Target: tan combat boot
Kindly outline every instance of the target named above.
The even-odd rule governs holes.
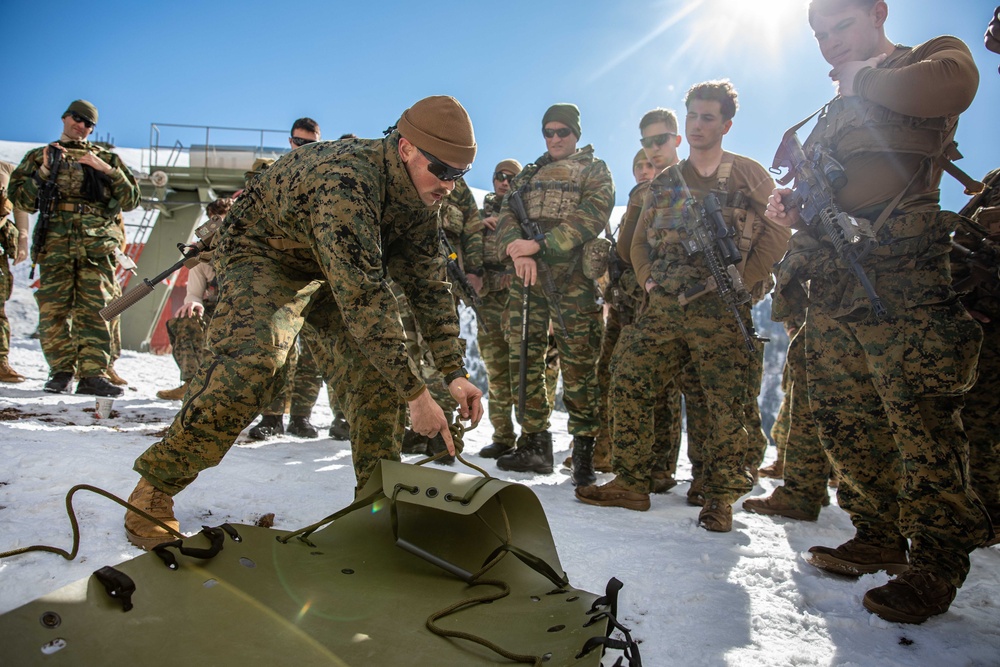
[[[173,516],[173,500],[171,496],[157,489],[144,478],[140,478],[139,482],[129,497],[129,503],[161,521],[174,530],[179,532],[179,521]],[[128,511],[125,516],[125,528],[128,541],[141,549],[148,550],[161,543],[179,539],[156,523],[132,511]]]
[[[714,532],[730,532],[732,529],[732,506],[716,498],[706,498],[704,506],[699,515],[699,525],[707,530]]]
[[[898,547],[884,547],[863,543],[856,539],[852,539],[836,548],[820,546],[810,547],[807,562],[820,569],[837,574],[857,578],[866,574],[873,574],[883,570],[890,574],[901,574],[909,568],[905,541],[901,541]]]
[[[584,503],[597,506],[618,507],[638,511],[647,511],[650,507],[649,494],[632,491],[619,485],[617,479],[600,486],[576,486],[575,493],[577,499]]]
[[[11,383],[19,383],[24,381],[25,377],[16,372],[10,367],[7,359],[5,358],[0,359],[0,382]]]
[[[945,579],[929,572],[914,570],[908,570],[882,586],[869,590],[863,598],[864,608],[890,622],[919,624],[925,621],[931,616],[945,613],[956,596],[956,586]]]
[[[178,387],[171,389],[157,391],[156,396],[161,399],[168,400],[183,400],[183,398],[189,385],[190,381],[187,381]]]
[[[128,382],[120,376],[117,373],[112,364],[107,370],[107,375],[110,382],[115,385],[120,386],[127,386]]]

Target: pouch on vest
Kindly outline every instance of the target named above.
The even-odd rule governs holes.
[[[500,480],[382,460],[354,504],[302,530],[291,532],[241,525],[212,528],[115,566],[113,575],[79,581],[0,617],[3,651],[10,664],[128,664],[152,658],[173,664],[256,665],[349,665],[466,666],[523,663],[598,667],[604,647],[624,649],[630,665],[641,665],[632,636],[616,621],[618,581],[614,579],[603,596],[572,588],[563,572],[541,504],[529,487]],[[113,590],[129,590],[128,612]]]

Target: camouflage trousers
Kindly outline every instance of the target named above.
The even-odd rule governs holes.
[[[6,315],[5,308],[5,304],[12,294],[13,280],[8,256],[0,256],[0,361],[6,360],[9,355],[11,331],[9,321]]]
[[[164,437],[136,459],[134,469],[160,490],[172,495],[184,489],[202,470],[219,464],[240,433],[272,399],[272,387],[305,320],[317,330],[320,343],[315,351],[320,368],[331,368],[331,385],[351,427],[351,444],[358,489],[365,484],[380,459],[399,460],[406,403],[363,354],[346,327],[331,291],[315,272],[295,270],[294,265],[259,255],[222,256],[219,261],[221,295],[209,334],[211,354],[193,378],[183,404]]]
[[[779,460],[784,462],[784,487],[791,496],[784,496],[789,502],[800,503],[804,509],[816,509],[828,495],[827,486],[832,470],[830,460],[817,434],[816,425],[809,404],[806,364],[806,336],[804,325],[792,337],[787,351],[783,376],[783,386],[784,394],[779,413],[771,432],[778,449]]]
[[[262,414],[267,415],[282,415],[286,413],[296,417],[310,417],[323,383],[323,377],[310,350],[318,344],[314,341],[310,342],[310,327],[304,327],[289,352],[288,360],[283,373],[279,375],[279,383],[275,391],[275,397]]]
[[[959,587],[969,571],[968,553],[986,539],[990,528],[983,507],[969,488],[969,445],[960,417],[964,394],[973,383],[982,332],[951,292],[947,255],[925,258],[914,268],[873,267],[874,285],[890,313],[886,321],[841,322],[829,317],[819,304],[837,301],[823,277],[814,277],[810,289],[811,304],[806,317],[806,360],[810,403],[823,445],[839,475],[838,504],[850,514],[860,542],[897,548],[904,537],[909,540],[911,567],[939,575]]]
[[[1000,531],[1000,432],[997,427],[997,418],[1000,413],[1000,325],[994,322],[981,325],[985,336],[979,358],[977,382],[965,397],[965,405],[962,412],[962,419],[970,444],[971,485],[985,505],[995,527]]]
[[[492,441],[507,446],[513,446],[515,442],[515,434],[511,413],[514,403],[510,370],[510,356],[507,338],[509,323],[508,303],[509,291],[505,289],[492,291],[482,297],[483,303],[479,310],[489,333],[479,326],[477,338],[480,354],[488,375],[488,401],[489,419],[493,429]]]
[[[683,412],[687,435],[687,454],[692,467],[692,479],[701,480],[706,457],[705,444],[711,436],[713,425],[713,419],[708,407],[699,379],[698,368],[692,361],[689,352],[682,361],[684,367],[674,380],[683,396]],[[669,471],[675,472],[679,453],[679,441],[676,449],[670,452]]]
[[[172,355],[180,371],[181,382],[187,382],[193,378],[202,362],[210,353],[207,340],[208,326],[213,316],[215,308],[214,304],[206,304],[202,317],[194,317],[172,318],[166,322],[166,326],[172,351]]]
[[[551,319],[563,381],[563,401],[569,415],[568,430],[571,435],[596,437],[599,429],[599,388],[596,370],[603,325],[601,310],[594,298],[593,281],[586,279],[578,269],[560,287],[563,291],[560,305],[567,330],[564,335],[555,313],[538,284],[529,290],[529,316],[527,330],[527,355],[525,412],[519,418],[523,433],[535,433],[547,430],[552,409],[546,370],[549,325]],[[522,283],[516,279],[510,290],[509,312],[510,316],[509,341],[510,375],[513,395],[517,396],[520,384],[520,366]]]
[[[406,339],[406,348],[409,355],[417,367],[421,377],[435,401],[450,420],[458,404],[451,395],[445,382],[443,375],[437,368],[432,354],[422,338],[417,321],[407,298],[403,292],[397,285],[393,284],[392,291],[397,300]]]
[[[649,492],[652,487],[650,472],[655,464],[653,445],[655,441],[655,395],[662,387],[676,381],[689,357],[696,370],[708,413],[712,418],[711,435],[702,441],[702,476],[705,496],[731,503],[751,489],[751,479],[743,469],[749,441],[745,424],[748,403],[753,400],[749,387],[755,372],[754,363],[747,354],[737,324],[719,299],[710,294],[684,307],[658,286],[649,296],[649,302],[634,326],[624,330],[612,363],[611,397],[613,421],[614,466],[618,481],[624,487],[637,492]],[[750,309],[745,305],[740,311],[746,323],[750,323]]]
[[[682,415],[681,396],[677,383],[669,383],[661,387],[655,398],[653,451],[656,457],[653,471],[667,471],[672,477],[676,470],[677,460],[680,448]],[[613,459],[612,428],[612,414],[609,403],[611,384],[611,365],[622,331],[631,325],[623,327],[620,310],[612,306],[608,312],[601,348],[601,354],[598,364],[598,375],[601,394],[601,426],[595,447],[594,462],[609,462]]]
[[[105,376],[112,356],[112,333],[110,324],[99,315],[99,310],[109,303],[118,292],[114,271],[116,266],[112,255],[91,256],[75,251],[76,247],[68,236],[48,241],[45,254],[40,257],[40,286],[35,295],[39,310],[39,335],[40,343],[51,373],[64,372],[75,373],[79,378]]]

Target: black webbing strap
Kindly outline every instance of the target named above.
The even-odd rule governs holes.
[[[121,602],[123,608],[123,612],[129,612],[133,607],[131,597],[136,589],[134,581],[127,575],[120,571],[110,566],[106,566],[101,568],[93,573],[94,577],[103,585],[107,594],[111,597]]]
[[[485,559],[484,564],[490,562],[503,552],[507,552],[512,554],[532,569],[543,576],[560,589],[562,589],[569,585],[568,579],[565,575],[561,576],[544,560],[510,543],[506,543],[499,546]]]
[[[159,544],[151,550],[166,564],[168,568],[174,570],[178,569],[176,557],[168,550],[175,548],[183,556],[205,560],[215,557],[224,547],[225,536],[228,534],[234,541],[239,542],[241,538],[236,530],[228,524],[212,528],[204,525],[201,532],[209,539],[211,545],[207,548],[189,547],[184,546],[184,540],[177,540]]]

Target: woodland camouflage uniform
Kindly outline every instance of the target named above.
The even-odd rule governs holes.
[[[320,367],[335,369],[330,381],[350,425],[352,450],[359,488],[364,485],[379,459],[399,460],[407,401],[419,395],[426,387],[407,351],[397,303],[389,287],[389,279],[405,292],[438,367],[448,373],[463,366],[457,319],[445,276],[445,265],[439,244],[437,211],[422,202],[399,155],[399,134],[395,132],[382,139],[310,143],[288,154],[255,179],[234,204],[220,237],[217,258],[222,293],[210,333],[214,358],[202,366],[166,436],[139,457],[134,468],[155,488],[172,496],[194,480],[199,471],[218,464],[240,432],[271,399],[271,386],[305,320],[320,333]]]
[[[553,161],[547,153],[521,171],[512,182],[511,191],[521,190],[528,218],[537,222],[545,238],[546,250],[535,258],[548,264],[560,297],[559,302],[567,330],[565,335],[559,326],[554,307],[546,298],[539,284],[530,289],[528,362],[525,413],[519,418],[523,434],[548,432],[551,409],[547,388],[545,363],[549,325],[552,321],[563,379],[563,400],[569,413],[568,430],[572,436],[596,437],[600,424],[598,411],[599,389],[596,371],[603,325],[594,280],[585,276],[581,264],[583,245],[603,232],[614,204],[614,184],[606,164],[594,155],[593,146],[587,145],[562,160]],[[509,291],[510,324],[509,329],[510,370],[512,393],[517,396],[519,384],[522,282],[515,279]],[[497,231],[497,247],[502,253],[511,242],[523,238],[520,226],[506,201],[502,209]],[[497,262],[506,257],[494,257]]]
[[[81,378],[106,377],[112,358],[112,327],[98,313],[117,295],[114,250],[124,242],[116,217],[119,212],[133,210],[139,203],[140,192],[132,173],[115,153],[91,142],[59,140],[59,145],[65,149],[57,178],[60,199],[52,212],[44,249],[37,249],[41,284],[35,295],[39,308],[39,335],[41,346],[51,373],[74,373]],[[44,181],[38,173],[42,165],[44,146],[28,152],[10,178],[10,198],[16,208],[30,212],[37,211],[37,194]],[[79,163],[79,158],[91,152],[113,168],[109,178]],[[84,187],[86,169],[97,177],[97,186],[88,194]]]

